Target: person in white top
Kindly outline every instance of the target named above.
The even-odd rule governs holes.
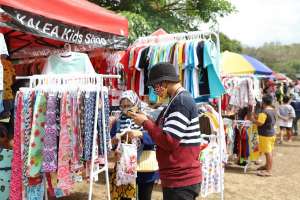
[[[300,81],[296,80],[298,81],[295,81],[294,92],[295,95],[296,93],[296,96],[300,96]]]
[[[280,128],[280,139],[279,143],[281,144],[283,141],[283,136],[286,131],[288,137],[288,141],[291,142],[292,136],[292,132],[293,120],[296,116],[295,117],[295,112],[294,108],[290,105],[290,97],[286,96],[284,96],[283,99],[283,104],[278,107],[277,113],[278,117],[278,121]]]

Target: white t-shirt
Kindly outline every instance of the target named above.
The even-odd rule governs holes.
[[[75,52],[71,52],[69,56],[55,55],[53,55],[49,56],[47,61],[44,67],[42,74],[80,74],[78,73],[88,74],[95,73],[95,71],[89,58],[87,54],[83,53]]]
[[[278,122],[279,126],[284,127],[286,127],[291,128],[293,124],[293,118],[295,118],[295,112],[294,108],[291,105],[285,104],[278,106],[278,110],[277,113],[279,117],[278,118]],[[285,117],[289,117],[289,120],[286,121],[280,118],[280,116]]]

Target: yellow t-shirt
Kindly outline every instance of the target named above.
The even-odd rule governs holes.
[[[208,118],[209,116],[209,118],[212,123],[214,130],[217,130],[219,127],[219,123],[217,118],[214,114],[207,112],[205,114]]]
[[[183,72],[182,74],[183,68],[183,59],[182,55],[184,52],[183,53],[183,48],[184,44],[182,43],[178,43],[178,58],[179,74],[179,78],[181,81],[182,84],[183,82]]]
[[[264,113],[259,113],[257,122],[258,122],[262,124],[264,124],[267,118],[267,115]]]

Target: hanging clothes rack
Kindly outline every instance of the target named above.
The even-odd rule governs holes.
[[[250,127],[250,133],[252,133],[253,129],[252,125],[254,124],[250,121],[248,120],[233,120],[233,122],[239,125],[246,126],[246,127]],[[250,163],[250,159],[248,157],[246,165],[244,167],[244,173],[246,173]]]
[[[68,86],[72,87],[72,84],[76,83],[82,85],[93,86],[96,93],[95,115],[94,124],[93,135],[92,150],[92,154],[90,170],[89,195],[88,199],[91,200],[93,192],[93,181],[98,179],[99,173],[105,172],[106,185],[107,199],[110,200],[109,174],[107,152],[108,152],[107,147],[106,132],[105,111],[104,113],[105,107],[103,102],[102,105],[102,120],[104,148],[104,165],[100,170],[94,171],[96,156],[96,146],[98,115],[99,115],[98,111],[99,105],[99,96],[100,92],[105,90],[103,82],[105,78],[115,78],[119,79],[121,77],[118,75],[114,75],[92,74],[66,74],[62,75],[37,75],[21,77],[16,77],[16,79],[29,79],[30,83],[28,88],[33,88],[47,86]],[[101,101],[104,102],[104,95],[101,95]],[[45,195],[46,200],[48,195]]]
[[[220,69],[220,44],[219,33],[215,31],[204,31],[198,30],[200,31],[195,31],[189,32],[169,34],[156,36],[151,36],[141,37],[134,42],[132,46],[134,47],[136,46],[154,43],[177,41],[193,39],[200,39],[213,41],[212,37],[214,37],[217,51],[216,65],[217,69]],[[224,157],[222,149],[223,149],[222,144],[220,141],[220,155],[221,160],[220,165],[221,165],[220,169],[222,170],[220,172],[221,176],[220,181],[222,182],[221,185],[221,191],[220,200],[224,200],[224,171],[223,164],[222,162]],[[217,97],[218,101],[219,124],[221,125],[222,123],[221,106],[221,95]],[[222,126],[219,126],[219,132],[218,139],[221,141],[222,140],[221,131]],[[217,75],[220,77],[220,74]]]
[[[210,36],[214,35],[218,40],[219,37],[217,33],[209,31],[194,31],[192,32],[183,33],[165,34],[167,35],[151,36],[141,37],[136,40],[133,44],[132,46],[148,44],[149,43],[156,43],[165,42],[167,38],[168,39],[167,42],[170,42],[170,38],[171,39],[175,41],[181,40],[196,39],[209,39],[213,38]]]

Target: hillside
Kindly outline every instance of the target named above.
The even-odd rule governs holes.
[[[242,50],[243,53],[255,57],[277,72],[281,72],[286,74],[292,78],[296,78],[296,74],[300,72],[300,44],[283,45],[278,43],[268,43],[258,48],[244,47]]]

